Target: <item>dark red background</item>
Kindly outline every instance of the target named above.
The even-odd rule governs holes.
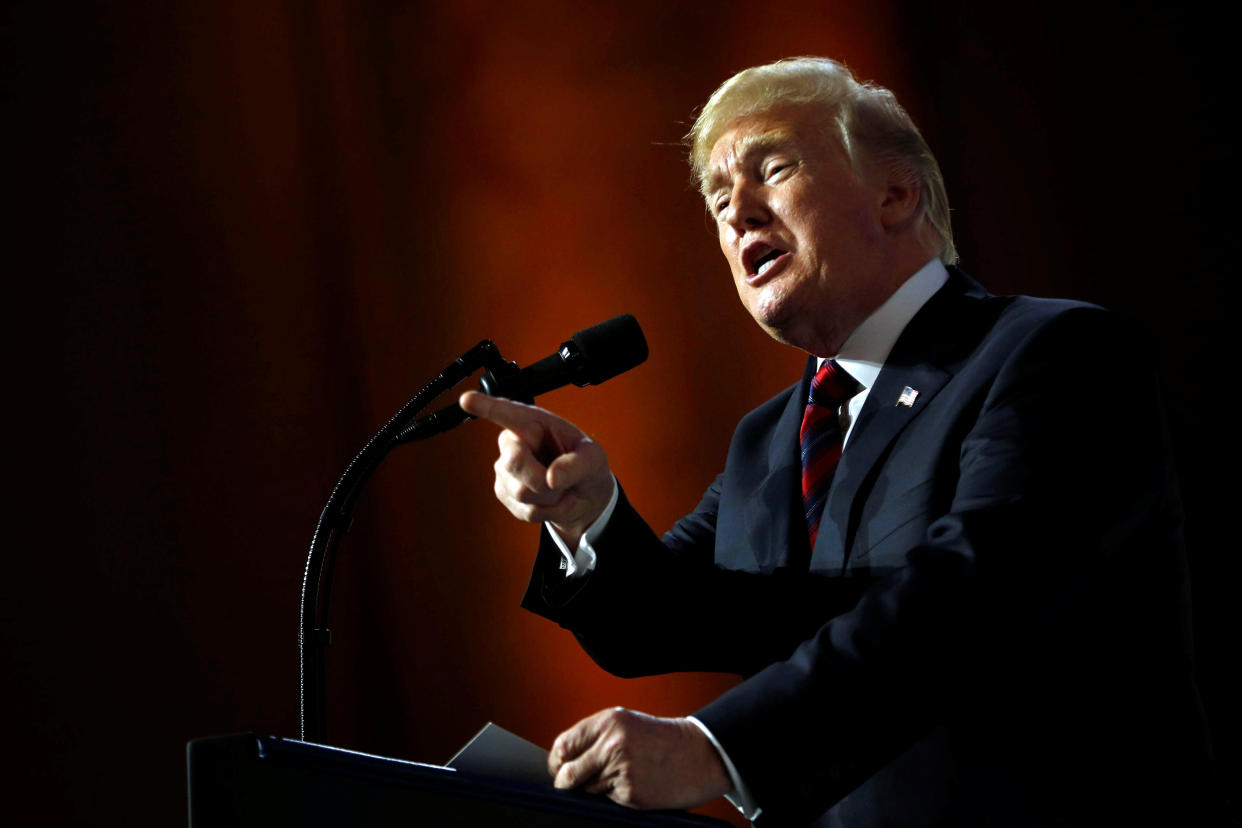
[[[483,336],[523,364],[548,353],[571,332],[623,311],[640,318],[652,348],[648,364],[598,389],[557,391],[542,400],[602,440],[637,506],[661,529],[690,508],[720,466],[735,419],[797,376],[802,358],[765,338],[739,306],[677,145],[697,106],[732,70],[792,54],[830,54],[897,92],[924,129],[945,170],[964,267],[994,290],[1087,298],[1137,318],[1151,331],[1150,347],[1134,357],[1161,363],[1187,502],[1203,686],[1226,782],[1239,771],[1234,584],[1238,549],[1225,495],[1234,491],[1233,376],[1223,287],[1233,281],[1232,167],[1218,113],[1231,98],[1215,21],[1186,4],[1129,5],[1115,13],[1019,2],[986,12],[967,2],[777,3],[222,2],[145,4],[7,4],[3,10],[7,228],[4,254],[10,333],[11,536],[2,607],[8,813],[41,815],[48,824],[175,824],[184,818],[184,744],[189,738],[243,730],[297,733],[297,603],[305,551],[321,504],[352,454],[429,377]],[[489,718],[544,745],[576,718],[616,703],[670,716],[691,711],[734,680],[696,674],[624,681],[597,670],[566,633],[518,608],[536,532],[510,520],[489,494],[494,428],[476,424],[393,455],[368,489],[338,568],[329,668],[333,743],[423,761],[442,761]],[[1152,389],[1116,388],[1117,416],[1152,401]],[[1073,567],[1049,549],[1049,566]]]

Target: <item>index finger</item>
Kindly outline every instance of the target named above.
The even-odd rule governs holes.
[[[458,405],[467,413],[513,431],[522,439],[536,444],[541,436],[541,431],[545,429],[544,414],[534,407],[502,398],[492,397],[477,391],[468,391],[459,396]]]

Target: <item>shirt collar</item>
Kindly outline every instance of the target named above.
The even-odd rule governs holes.
[[[873,386],[895,342],[913,317],[923,306],[948,280],[948,272],[938,257],[930,261],[906,280],[890,297],[862,322],[848,338],[835,358],[840,365],[866,389]]]

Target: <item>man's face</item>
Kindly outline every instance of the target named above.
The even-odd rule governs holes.
[[[714,144],[708,166],[708,207],[716,221],[720,246],[730,266],[741,301],[758,324],[778,340],[825,357],[835,354],[855,327],[887,298],[893,288],[883,279],[891,254],[879,216],[885,188],[859,179],[836,140],[830,124],[823,114],[805,105],[791,105],[734,120]]]

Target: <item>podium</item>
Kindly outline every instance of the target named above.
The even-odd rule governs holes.
[[[238,734],[193,740],[187,746],[190,828],[311,828],[349,826],[388,828],[419,826],[506,826],[696,826],[700,828],[729,826],[721,820],[682,812],[644,812],[625,808],[600,797],[470,774],[452,769],[365,754],[334,747],[253,734]]]
[[[605,799],[543,785],[509,781],[448,768],[370,755],[310,742],[246,734],[192,740],[187,747],[190,828],[267,828],[337,826],[505,826],[587,826],[602,825],[727,826],[720,820],[679,812],[641,812],[625,808]],[[556,353],[524,369],[504,360],[494,343],[484,339],[451,364],[406,403],[357,454],[335,486],[316,526],[304,573],[299,621],[300,735],[305,739],[322,739],[325,732],[325,650],[330,639],[327,616],[333,562],[342,537],[352,524],[354,507],[367,481],[394,447],[437,435],[473,418],[454,403],[420,419],[426,405],[480,368],[487,369],[480,386],[489,394],[533,402],[534,396],[571,382],[578,385],[598,384],[644,361],[648,346],[635,318],[625,314],[575,334]]]

